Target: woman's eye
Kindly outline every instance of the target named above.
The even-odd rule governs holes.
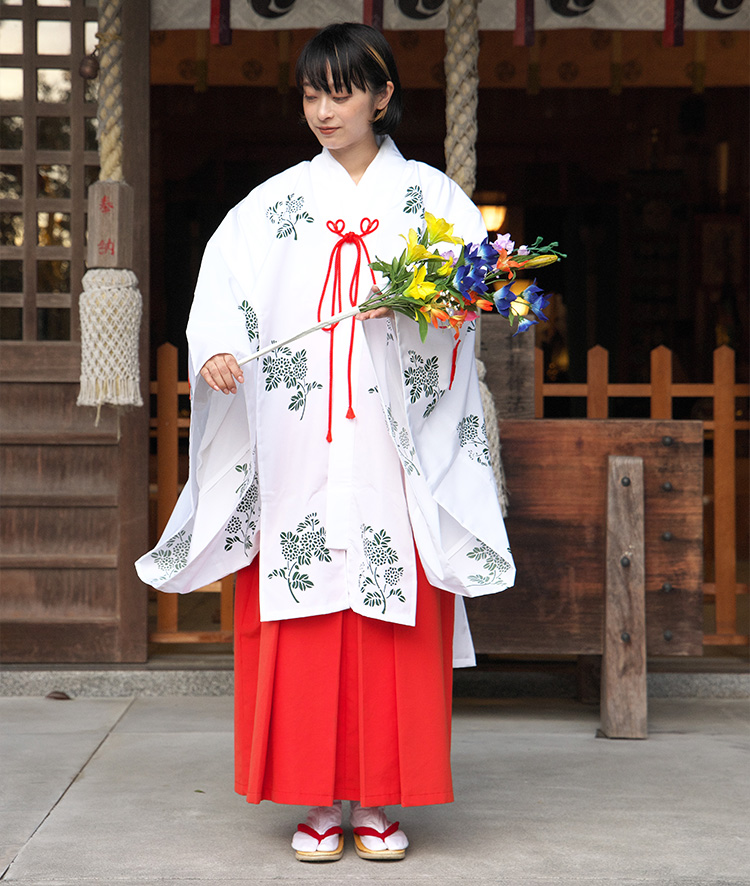
[[[340,103],[347,101],[351,96],[348,94],[343,94],[345,95],[340,95],[332,96],[335,102]]]

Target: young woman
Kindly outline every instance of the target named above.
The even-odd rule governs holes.
[[[406,231],[427,224],[440,231],[445,253],[485,237],[480,214],[458,186],[434,168],[403,158],[389,136],[401,119],[401,87],[390,47],[378,31],[360,24],[340,24],[323,29],[303,50],[296,68],[306,121],[324,151],[262,184],[229,213],[206,248],[188,328],[193,406],[190,479],[158,546],[137,563],[143,580],[165,591],[186,592],[236,570],[236,790],[254,804],[263,800],[314,807],[292,838],[297,858],[309,861],[336,860],[344,852],[341,800],[350,800],[355,847],[361,858],[380,860],[402,859],[409,841],[381,807],[451,803],[450,739],[452,664],[474,662],[462,597],[501,591],[513,583],[514,572],[490,466],[474,360],[474,329],[465,323],[457,345],[451,331],[431,328],[423,344],[416,322],[380,309],[325,328],[242,367],[240,360],[366,298],[378,280],[368,266],[375,255],[389,261],[403,250]]]

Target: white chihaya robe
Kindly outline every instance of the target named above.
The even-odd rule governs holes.
[[[188,592],[246,566],[259,553],[261,618],[265,621],[316,615],[350,608],[364,616],[413,626],[416,607],[415,543],[430,583],[462,597],[494,593],[511,586],[515,575],[491,467],[475,367],[473,323],[464,325],[455,358],[453,332],[431,328],[422,344],[417,323],[405,317],[340,322],[333,333],[321,330],[244,366],[244,382],[233,396],[212,391],[198,373],[207,358],[227,351],[242,359],[269,343],[282,340],[340,310],[332,295],[340,288],[346,308],[350,297],[364,301],[373,283],[367,259],[393,260],[405,246],[400,235],[420,226],[425,210],[448,220],[465,242],[478,242],[486,235],[479,212],[458,186],[440,172],[420,162],[404,160],[388,136],[357,186],[328,150],[266,181],[228,214],[206,247],[188,327],[192,404],[190,476],[158,545],[135,564],[142,580],[163,591]],[[470,651],[465,613],[458,605],[457,631]],[[472,652],[457,656],[467,664]]]

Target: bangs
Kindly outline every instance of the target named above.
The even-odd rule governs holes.
[[[318,44],[309,48],[300,59],[296,72],[297,87],[301,89],[306,85],[330,94],[329,71],[335,92],[352,92],[352,86],[367,92],[368,84],[359,65],[353,64],[348,47],[339,48],[333,40],[327,41],[320,40]]]

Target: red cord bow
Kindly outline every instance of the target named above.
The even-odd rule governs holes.
[[[359,292],[359,279],[363,252],[369,267],[370,256],[363,238],[377,229],[380,222],[376,219],[362,218],[360,225],[360,234],[352,231],[344,232],[345,222],[341,219],[334,221],[329,220],[326,224],[327,228],[339,238],[331,250],[327,273],[318,308],[317,319],[321,323],[324,301],[333,269],[333,276],[330,314],[334,315],[342,311],[342,286],[341,253],[345,244],[356,245],[357,253],[353,274],[349,284],[349,303],[353,308],[358,304]],[[333,368],[334,352],[334,333],[338,322],[322,329],[330,334],[329,363],[329,400],[327,441],[331,443],[332,433]],[[348,409],[346,417],[350,419],[355,418],[352,403],[352,360],[354,340],[354,318],[352,318],[348,359]],[[374,273],[370,270],[373,286],[375,282]]]

